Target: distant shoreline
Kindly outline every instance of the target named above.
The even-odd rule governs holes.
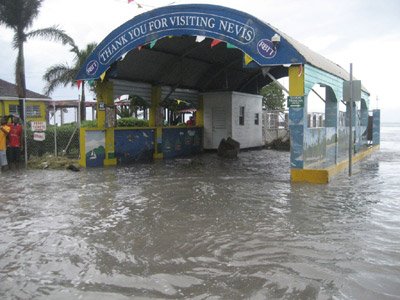
[[[400,127],[400,123],[398,122],[383,122],[382,124],[381,122],[381,127]]]

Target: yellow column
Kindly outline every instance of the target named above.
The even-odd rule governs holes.
[[[98,115],[97,120],[99,128],[105,130],[105,155],[104,166],[112,166],[117,164],[115,156],[114,128],[105,128],[106,118],[106,110],[105,110],[107,106],[114,106],[113,91],[113,86],[112,82],[108,81],[103,82],[98,82],[97,87],[97,107]]]
[[[196,111],[196,120],[195,122],[196,126],[200,126],[203,127],[204,125],[204,107],[203,96],[200,96],[200,97],[197,110]]]
[[[162,128],[163,117],[162,110],[159,105],[161,101],[161,86],[152,86],[151,103],[149,115],[149,123],[150,127],[155,127],[155,151],[153,155],[153,159],[163,159],[162,146]]]
[[[85,144],[86,138],[86,129],[84,128],[80,128],[80,160],[79,162],[80,166],[85,167],[86,167],[86,142]]]
[[[297,65],[289,67],[289,95],[292,96],[304,96],[305,91],[304,86],[304,67],[302,66]]]

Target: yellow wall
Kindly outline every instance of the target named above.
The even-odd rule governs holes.
[[[25,119],[29,122],[30,121],[46,121],[46,106],[45,102],[41,101],[26,101],[27,108],[29,106],[39,106],[40,114],[40,116],[36,117],[28,117]],[[4,100],[0,101],[0,115],[3,116],[3,111],[5,116],[10,114],[10,105],[19,105],[19,101],[17,100]]]

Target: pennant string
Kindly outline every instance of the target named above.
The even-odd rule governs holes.
[[[253,58],[246,53],[245,53],[244,57],[245,63],[245,65],[247,65],[254,60]]]
[[[223,41],[216,39],[214,39],[211,44],[211,48],[221,43]]]
[[[157,41],[158,40],[153,40],[150,44],[150,49],[152,49],[155,45]]]
[[[199,43],[203,41],[203,39],[204,41],[206,37],[204,36],[196,36],[196,42]]]
[[[100,75],[101,82],[102,81],[103,81],[106,75],[106,71],[104,72]]]

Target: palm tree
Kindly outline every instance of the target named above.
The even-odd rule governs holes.
[[[74,55],[73,63],[71,67],[67,64],[57,64],[52,66],[48,68],[43,76],[43,80],[48,81],[44,91],[46,95],[50,95],[56,87],[61,85],[66,86],[69,84],[74,87],[77,84],[76,77],[81,67],[97,45],[96,43],[91,43],[87,45],[85,49],[81,50],[76,45],[72,40],[71,47],[72,45],[71,51]],[[81,121],[84,121],[86,118],[85,95],[85,82],[81,80]]]
[[[35,18],[37,17],[43,0],[0,0],[0,24],[14,31],[13,43],[12,44],[13,48],[17,50],[17,56],[15,68],[15,81],[17,89],[17,94],[20,99],[19,112],[21,117],[24,118],[23,114],[22,99],[26,97],[25,62],[24,57],[24,43],[29,39],[39,37],[54,41],[60,41],[64,44],[69,44],[74,41],[72,39],[56,26],[30,31],[28,31],[31,27]]]

